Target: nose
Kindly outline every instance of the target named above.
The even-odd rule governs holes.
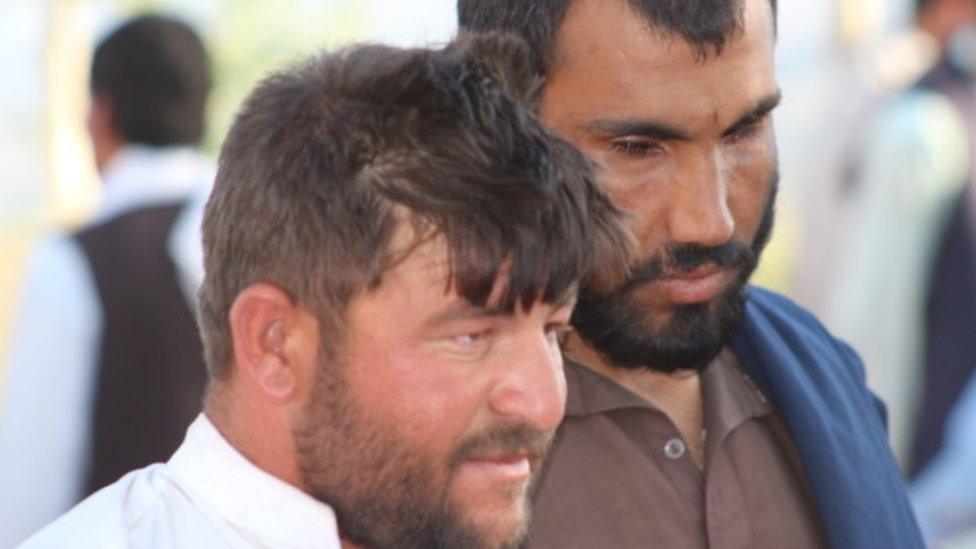
[[[736,225],[729,206],[726,177],[722,159],[718,154],[710,153],[696,156],[683,163],[671,189],[669,209],[667,216],[669,235],[673,241],[682,244],[694,244],[710,247],[715,247],[727,243],[732,237]]]
[[[527,338],[510,349],[509,356],[503,359],[508,363],[498,368],[501,376],[495,385],[490,396],[489,406],[494,414],[510,423],[544,431],[555,429],[562,420],[565,411],[566,385],[561,354],[557,346],[544,334],[538,334]]]

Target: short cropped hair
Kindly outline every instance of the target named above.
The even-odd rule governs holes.
[[[588,276],[587,283],[612,287],[625,277],[633,244],[618,211],[594,181],[589,163],[576,149],[550,132],[522,102],[537,86],[525,42],[509,35],[464,36],[442,50],[402,49],[376,45],[361,45],[316,57],[267,78],[250,94],[233,124],[220,155],[218,174],[203,224],[206,276],[201,292],[200,324],[211,378],[219,380],[231,371],[232,349],[228,313],[238,293],[257,281],[275,284],[322,322],[324,339],[342,330],[343,314],[352,296],[380,286],[384,272],[404,258],[389,249],[394,230],[410,222],[417,234],[442,237],[447,244],[451,287],[473,304],[485,305],[501,272],[506,285],[497,306],[507,310],[566,297]]]
[[[206,104],[211,86],[211,77],[208,57],[200,37],[184,22],[158,15],[144,15],[125,22],[99,43],[94,53],[89,85],[93,95],[109,102],[115,129],[126,142],[151,146],[194,145],[201,141],[204,133]]]
[[[548,74],[555,59],[556,36],[568,9],[575,0],[458,0],[457,7],[459,27],[471,31],[502,31],[517,34],[525,40],[535,55],[534,60],[535,69],[542,74]],[[637,12],[645,17],[651,25],[682,38],[697,48],[703,58],[721,53],[727,41],[741,30],[744,7],[744,0],[626,0]],[[775,15],[778,0],[769,0]]]

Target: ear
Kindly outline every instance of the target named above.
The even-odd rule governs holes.
[[[100,173],[104,171],[114,153],[124,145],[122,136],[116,126],[113,108],[110,100],[105,94],[92,94],[87,121],[87,129],[92,143],[96,166]]]
[[[244,377],[244,381],[257,388],[259,393],[275,404],[287,404],[296,400],[304,391],[303,385],[309,377],[309,373],[315,367],[319,341],[318,325],[313,316],[297,305],[288,294],[276,286],[268,283],[258,283],[248,287],[237,296],[229,314],[233,343],[235,366],[238,375]]]
[[[100,134],[106,132],[108,128],[112,128],[112,111],[110,102],[106,96],[102,94],[93,94],[90,98],[88,117],[88,129],[93,134]]]

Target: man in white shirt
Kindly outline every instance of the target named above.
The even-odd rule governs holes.
[[[263,81],[245,103],[222,149],[219,172],[203,223],[205,270],[199,317],[210,381],[203,411],[170,462],[134,472],[90,498],[29,540],[24,547],[370,547],[511,547],[519,544],[528,523],[528,491],[564,411],[566,392],[558,336],[568,325],[580,279],[598,288],[614,288],[625,276],[633,244],[617,210],[595,185],[586,160],[567,143],[554,137],[522,103],[535,90],[526,47],[514,38],[465,37],[441,50],[408,50],[364,45],[315,58]]]
[[[187,427],[198,411],[206,380],[202,352],[191,306],[196,288],[185,287],[178,273],[188,269],[184,254],[173,254],[168,245],[174,221],[192,194],[206,192],[214,176],[213,162],[196,149],[203,135],[205,106],[210,87],[208,58],[199,36],[184,23],[161,16],[142,16],[126,22],[101,40],[93,55],[90,89],[92,99],[88,128],[104,192],[93,220],[75,233],[48,236],[35,251],[29,266],[20,308],[14,320],[4,395],[0,395],[0,514],[0,547],[11,547],[97,489],[116,480],[126,472],[166,458],[177,448]]]

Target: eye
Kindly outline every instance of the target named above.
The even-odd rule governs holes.
[[[658,152],[662,150],[660,146],[652,142],[645,140],[631,139],[624,139],[616,140],[611,143],[611,149],[628,156],[644,156]]]
[[[487,330],[482,330],[482,331],[459,334],[452,337],[451,342],[461,347],[472,347],[486,343],[491,333]]]
[[[478,361],[488,355],[493,347],[495,335],[491,329],[470,330],[457,331],[438,340],[437,348],[452,360],[461,362]]]

